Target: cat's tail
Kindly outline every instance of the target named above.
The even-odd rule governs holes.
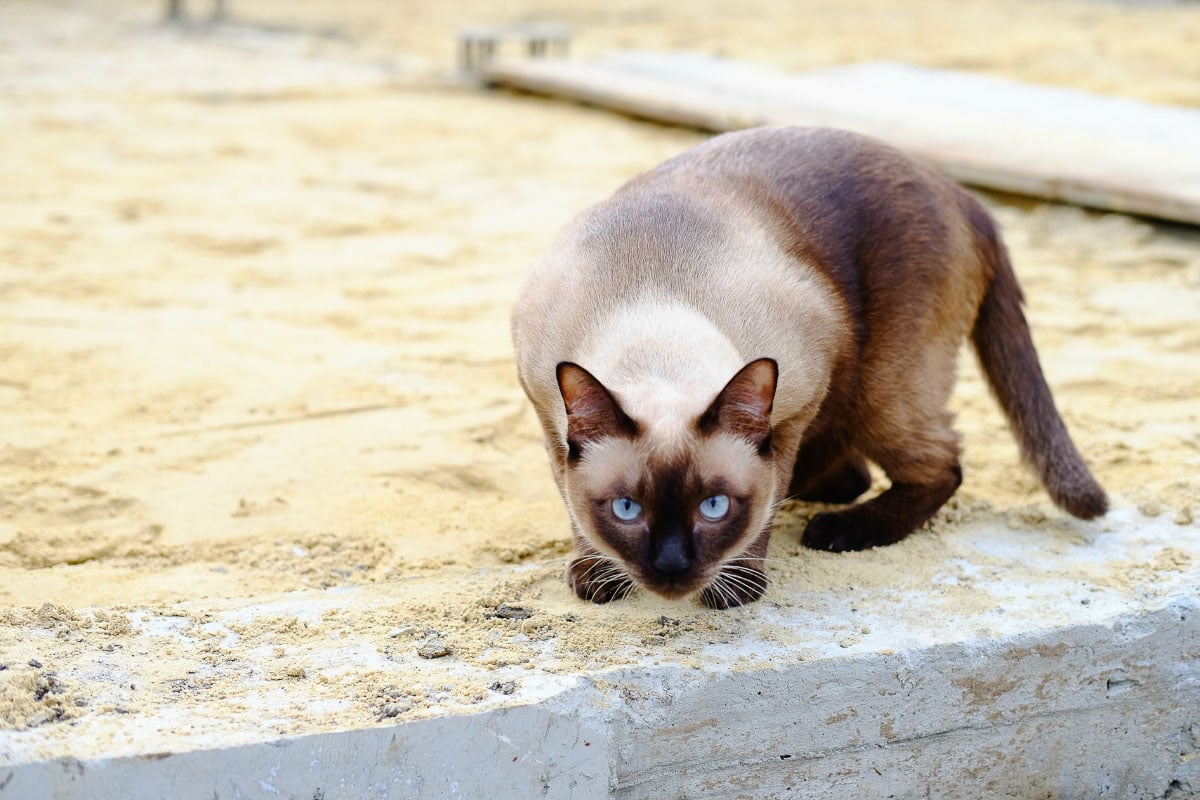
[[[979,208],[972,218],[981,249],[993,263],[993,277],[982,302],[971,336],[985,375],[1010,424],[1025,460],[1034,468],[1055,504],[1079,518],[1092,519],[1108,511],[1108,497],[1088,469],[1070,437],[1045,380],[1022,308],[1023,296],[1010,263],[1007,251],[990,218]]]

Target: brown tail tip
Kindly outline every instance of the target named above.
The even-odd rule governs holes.
[[[1074,481],[1063,482],[1049,488],[1052,499],[1059,507],[1076,517],[1085,520],[1090,520],[1104,515],[1109,510],[1109,502],[1106,494],[1090,475],[1076,476]]]

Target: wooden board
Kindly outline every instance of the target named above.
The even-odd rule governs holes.
[[[1200,111],[983,76],[884,62],[873,62],[794,75],[747,63],[692,54],[622,52],[591,62],[552,60],[496,62],[484,67],[483,78],[493,84],[580,101],[663,122],[717,132],[761,125],[794,124],[842,127],[884,139],[936,165],[966,184],[1200,225]]]

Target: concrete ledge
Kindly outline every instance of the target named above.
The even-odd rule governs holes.
[[[617,726],[616,796],[629,798],[694,797],[823,797],[833,790],[847,790],[860,797],[1164,797],[1173,782],[1200,792],[1200,740],[1200,607],[1186,601],[1147,615],[990,642],[970,641],[899,654],[797,665],[793,668],[717,678],[687,691],[665,686],[641,714],[628,714]]]
[[[181,718],[166,708],[128,721],[106,717],[80,720],[70,738],[49,743],[44,729],[0,732],[0,798],[7,800],[146,798],[572,797],[664,798],[929,797],[1179,798],[1200,796],[1200,540],[1197,529],[1125,511],[1072,548],[1032,538],[1028,532],[982,527],[967,532],[945,564],[946,579],[971,572],[963,547],[1033,559],[1046,573],[1041,583],[1016,585],[1001,574],[974,573],[977,587],[997,600],[987,612],[939,608],[934,591],[889,595],[878,586],[832,595],[801,592],[794,603],[763,603],[744,616],[745,634],[730,642],[708,642],[703,634],[681,640],[698,651],[693,664],[647,657],[632,665],[555,675],[430,661],[428,670],[486,680],[524,674],[522,689],[468,706],[448,701],[413,721],[278,738],[253,713],[236,719]],[[320,668],[364,661],[362,643],[337,642]],[[344,602],[349,592],[308,594],[298,600],[311,614]],[[94,746],[90,734],[121,723],[131,727],[123,743]],[[1131,573],[1120,589],[1091,581],[1099,564]],[[790,645],[765,632],[783,627],[796,634]],[[831,638],[830,632],[854,627],[871,635]],[[246,699],[264,690],[261,682],[246,680]],[[368,587],[360,591],[396,591],[398,587]]]

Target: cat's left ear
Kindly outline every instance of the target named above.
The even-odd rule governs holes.
[[[556,369],[556,375],[567,416],[568,458],[577,458],[586,445],[608,437],[617,436],[634,437],[639,431],[637,424],[627,416],[609,390],[585,369],[571,362],[561,362]]]
[[[776,360],[769,358],[761,358],[747,364],[729,381],[699,420],[699,428],[704,433],[711,433],[719,429],[727,431],[748,440],[761,450],[769,445],[771,416],[778,378],[778,366]]]

